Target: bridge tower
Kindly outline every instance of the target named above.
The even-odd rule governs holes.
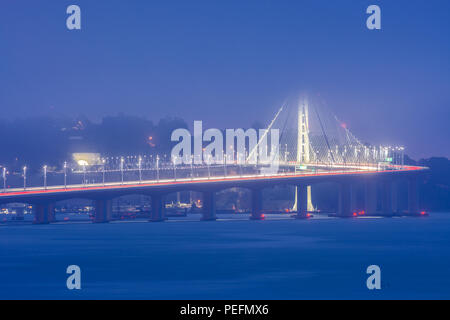
[[[309,104],[306,96],[299,100],[298,110],[297,141],[297,147],[296,168],[300,165],[305,165],[309,164],[311,159],[310,154],[309,127]],[[307,211],[311,212],[315,210],[312,203],[311,196],[311,186],[307,186]],[[293,208],[293,211],[297,211],[298,199],[298,187],[296,187],[295,194],[295,200]]]
[[[308,164],[310,161],[310,154],[309,131],[309,116],[308,103],[307,98],[299,100],[298,113],[298,121],[297,152],[297,160],[296,158],[298,164]]]

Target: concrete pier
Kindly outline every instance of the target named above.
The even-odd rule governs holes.
[[[215,192],[213,191],[206,191],[204,192],[203,193],[203,205],[202,216],[201,220],[206,221],[212,221],[216,220],[216,211]]]
[[[353,190],[351,182],[347,181],[345,181],[340,183],[339,190],[339,205],[337,217],[352,217],[353,215],[352,209],[351,207],[353,194]]]
[[[411,177],[408,181],[408,213],[413,215],[418,214],[419,214],[420,209],[419,211],[418,190],[418,179],[415,177]]]
[[[20,221],[24,220],[24,215],[25,207],[23,206],[16,206],[15,208],[14,206],[15,213],[16,211],[16,216],[12,219]]]
[[[308,187],[305,183],[305,185],[298,185],[296,188],[297,209],[297,213],[294,217],[297,219],[303,219],[307,218],[308,214],[307,210],[308,202],[308,198],[307,191]]]
[[[262,189],[256,189],[256,188],[251,190],[251,200],[252,205],[251,210],[251,214],[250,219],[253,220],[263,220],[264,216],[262,210],[263,203],[262,194]]]
[[[392,181],[390,180],[383,180],[382,183],[382,199],[381,197],[382,205],[382,215],[385,216],[391,216],[393,215],[392,202]]]
[[[164,195],[160,194],[155,194],[151,195],[151,214],[150,219],[149,221],[153,222],[157,222],[164,221],[165,219],[165,199]]]
[[[95,213],[94,222],[97,223],[106,223],[110,221],[111,220],[112,210],[112,200],[110,199],[100,199],[95,201]]]
[[[361,209],[358,205],[357,198],[357,184],[355,183],[351,183],[350,186],[351,190],[350,191],[350,211],[352,214],[353,215],[361,211]]]
[[[391,193],[391,197],[392,205],[391,204],[392,211],[394,215],[399,214],[399,210],[398,191],[398,182],[394,180],[395,181],[392,181]]]
[[[33,224],[47,224],[51,222],[53,220],[54,222],[54,204],[50,202],[41,202],[43,203],[39,203],[33,204],[35,217]]]
[[[376,181],[371,180],[365,182],[364,199],[364,205],[365,203],[364,210],[366,215],[373,215],[377,214],[377,185]]]

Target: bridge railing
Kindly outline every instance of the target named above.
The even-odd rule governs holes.
[[[300,165],[294,162],[281,162],[276,172],[266,171],[270,164],[260,164],[256,165],[232,163],[197,165],[174,165],[170,163],[162,163],[158,166],[141,168],[126,167],[107,169],[100,167],[85,168],[81,170],[59,171],[47,171],[44,176],[40,176],[40,184],[34,176],[34,184],[27,184],[27,179],[22,176],[22,180],[17,178],[9,185],[4,178],[4,187],[0,192],[4,194],[11,192],[45,190],[84,188],[125,185],[179,182],[188,181],[201,181],[211,179],[228,179],[272,177],[330,174],[335,174],[349,172],[381,171],[388,170],[401,170],[406,168],[400,165],[381,165],[354,163],[332,164],[323,164],[313,163]]]

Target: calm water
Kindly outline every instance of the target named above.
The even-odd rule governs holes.
[[[91,298],[184,299],[298,299],[395,298],[450,298],[450,214],[436,213],[427,218],[398,218],[312,219],[307,221],[281,220],[249,221],[245,219],[210,222],[184,221],[169,221],[164,223],[122,222],[98,225],[83,222],[40,226],[26,225],[0,225],[0,299],[62,298],[67,299]],[[73,264],[80,265],[82,272],[82,290],[66,290],[66,267]],[[366,287],[366,267],[373,264],[381,266],[382,291],[369,291]]]

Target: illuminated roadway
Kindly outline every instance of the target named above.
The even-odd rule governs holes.
[[[333,179],[337,181],[341,178],[346,177],[382,176],[393,175],[405,175],[426,170],[428,168],[413,166],[396,166],[392,165],[383,170],[378,170],[372,167],[356,166],[352,167],[346,166],[334,166],[336,170],[320,171],[314,171],[309,170],[296,173],[290,172],[267,175],[259,174],[232,175],[224,176],[187,178],[114,182],[88,184],[64,185],[41,187],[16,188],[6,189],[6,192],[0,192],[0,203],[5,203],[17,201],[31,201],[38,198],[50,198],[63,199],[77,197],[82,197],[86,194],[112,193],[116,196],[123,194],[127,194],[144,191],[148,192],[157,191],[175,192],[187,189],[197,189],[201,191],[210,188],[246,187],[248,188],[270,186],[278,184],[289,184],[310,183]]]

